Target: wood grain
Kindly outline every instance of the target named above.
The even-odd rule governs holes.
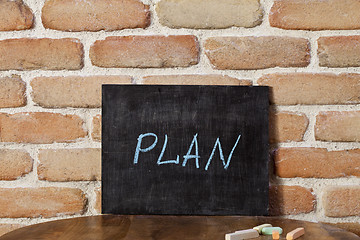
[[[324,224],[276,218],[264,217],[217,216],[145,216],[101,215],[99,216],[83,217],[49,222],[25,227],[6,234],[0,238],[0,240],[55,240],[112,240],[116,239],[127,240],[223,240],[226,233],[230,233],[239,230],[248,229],[264,223],[270,223],[274,226],[279,226],[283,228],[284,232],[279,239],[285,239],[287,233],[299,227],[304,227],[306,233],[298,240],[359,240],[360,237],[352,233]],[[270,240],[272,236],[262,236],[255,239],[264,240]]]

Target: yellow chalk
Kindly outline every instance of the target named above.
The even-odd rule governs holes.
[[[259,233],[260,235],[261,233],[263,228],[268,227],[272,227],[272,225],[270,224],[263,224],[258,226],[257,226],[253,228],[253,229],[258,231]]]
[[[296,239],[305,234],[305,232],[304,228],[298,228],[290,232],[286,235],[286,240],[292,240]]]

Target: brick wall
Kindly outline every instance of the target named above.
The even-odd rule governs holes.
[[[297,219],[327,222],[359,233],[360,225],[360,79],[360,1],[356,0],[225,0],[45,0],[0,0],[0,234],[21,226],[72,216],[91,215],[100,213],[100,138],[101,106],[100,91],[102,83],[135,84],[181,84],[260,85],[271,86],[270,140],[272,148],[270,201],[272,214]]]

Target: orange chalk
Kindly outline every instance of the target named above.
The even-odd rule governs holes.
[[[280,239],[280,235],[278,231],[274,231],[273,230],[272,235],[273,240],[279,240]]]
[[[292,240],[296,239],[305,234],[305,232],[304,228],[298,228],[290,232],[286,235],[286,240]]]

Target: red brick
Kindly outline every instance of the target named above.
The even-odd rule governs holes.
[[[325,222],[325,224],[331,225],[335,227],[340,228],[353,233],[358,235],[360,238],[360,224],[358,223],[345,222],[343,223],[331,223]]]
[[[360,36],[338,36],[336,37],[322,37],[318,39],[318,50],[319,62],[320,66],[325,67],[360,67]]]
[[[315,132],[315,136],[316,140],[329,141],[349,142],[353,141],[360,142],[360,111],[343,111],[339,112],[333,111],[329,111],[327,112],[321,112],[317,115],[316,119]]]
[[[271,9],[269,15],[270,26],[286,29],[317,30],[356,29],[360,29],[360,12],[357,10],[360,9],[360,2],[357,0],[346,0],[342,1],[336,0],[298,0],[294,1],[286,0],[275,0],[274,4]]]
[[[43,149],[39,151],[39,156],[38,175],[40,180],[55,181],[88,181],[101,180],[101,153],[100,149],[93,149],[90,148],[86,149]]]
[[[103,30],[108,31],[119,30],[127,28],[144,28],[150,25],[150,14],[148,5],[144,5],[141,1],[135,0],[89,0],[85,1],[71,0],[47,0],[42,10],[42,19],[44,27],[57,30],[68,31],[96,31]]]
[[[249,70],[256,69],[262,69],[276,67],[306,67],[310,62],[310,49],[308,40],[301,38],[270,36],[264,37],[213,37],[206,40],[205,45],[205,52],[214,68],[219,69]]]
[[[91,46],[90,53],[91,62],[96,66],[110,68],[118,67],[123,68],[129,68],[133,67],[140,68],[151,68],[174,67],[187,67],[198,63],[199,59],[199,48],[196,36],[186,35],[182,36],[178,35],[176,36],[134,36],[112,37],[108,37],[104,40],[98,40]]]
[[[159,75],[157,76],[148,76],[144,77],[142,83],[145,84],[174,85],[229,85],[252,85],[252,82],[248,80],[241,80],[239,79],[221,75]]]
[[[102,84],[132,84],[132,78],[128,76],[91,76],[87,77],[75,76],[70,76],[68,77],[39,77],[34,79],[31,83],[33,101],[43,107],[63,108],[66,107],[84,107],[97,108],[101,107],[101,88]]]
[[[27,102],[26,95],[25,97],[26,86],[24,82],[22,80],[20,76],[16,75],[11,75],[13,76],[9,77],[0,78],[0,108],[4,108],[19,107],[25,106]]]
[[[0,224],[0,236],[1,236],[7,233],[17,229],[25,226],[26,225],[16,224]]]
[[[269,211],[270,215],[294,215],[304,213],[308,213],[314,211],[316,203],[316,198],[312,193],[312,189],[309,189],[298,186],[283,186],[277,185],[279,186],[270,186],[269,190],[270,200],[270,209]]]
[[[275,169],[276,173],[279,177],[288,178],[302,177],[303,178],[333,178],[355,176],[360,177],[360,149],[337,151],[328,151],[327,149],[317,148],[280,148],[274,153]]]
[[[360,215],[360,187],[356,186],[331,186],[333,187],[328,187],[325,191],[322,199],[326,216],[331,217],[339,217],[356,216]]]
[[[100,214],[101,212],[101,190],[100,188],[95,190],[96,197],[95,210],[98,211],[96,212]]]
[[[93,122],[92,126],[93,124],[92,133],[92,138],[96,141],[101,141],[101,115],[98,115],[93,118]]]
[[[0,141],[3,142],[32,143],[43,143],[66,142],[76,141],[76,139],[85,137],[86,132],[83,128],[84,121],[75,115],[64,115],[56,113],[32,112],[33,113],[2,114],[0,114]]]
[[[0,2],[0,31],[7,31],[22,30],[29,29],[32,27],[34,18],[31,10],[28,6],[24,4],[22,0],[17,0],[13,1],[7,0],[3,0],[1,1]]]
[[[294,105],[301,104],[305,105],[318,104],[349,104],[360,103],[360,98],[359,94],[360,90],[360,75],[348,73],[341,74],[321,73],[277,73],[273,74],[269,74],[262,76],[258,81],[258,85],[271,86],[270,97],[271,103],[279,105]]]
[[[300,113],[286,112],[271,112],[269,118],[269,123],[270,143],[288,142],[293,141],[297,142],[302,141],[305,133],[307,129],[309,122],[308,118],[304,114]]]
[[[254,27],[260,24],[262,20],[262,9],[259,0],[229,0],[225,1],[213,0],[200,1],[188,0],[184,0],[180,1],[176,0],[161,0],[156,6],[156,10],[161,24],[174,28],[212,29],[234,27],[232,26],[241,27]]]
[[[36,69],[51,70],[61,70],[65,69],[70,70],[77,70],[82,68],[83,64],[83,45],[76,39],[65,38],[63,39],[52,39],[44,38],[40,39],[23,38],[19,39],[8,39],[0,41],[0,70],[32,70]]]
[[[5,149],[0,149],[0,180],[15,180],[25,175],[32,171],[33,165],[33,160],[27,152],[21,150]]]
[[[84,194],[80,189],[51,187],[47,187],[45,188],[0,188],[0,217],[5,218],[23,218],[27,217],[31,218],[40,217],[54,217],[62,215],[71,215],[84,213],[85,207],[87,201]]]

